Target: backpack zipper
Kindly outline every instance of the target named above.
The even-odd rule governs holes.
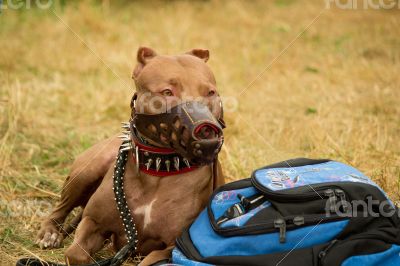
[[[323,262],[327,253],[339,240],[335,239],[330,242],[329,242],[328,246],[318,253],[318,257],[319,265],[322,265]]]
[[[337,216],[337,210],[336,206],[337,202],[337,195],[342,203],[344,209],[346,205],[346,196],[344,191],[340,189],[336,189],[328,188],[322,193],[317,195],[317,196],[322,194],[328,201],[327,203],[329,209],[332,214],[328,217],[320,214],[316,215],[302,216],[298,215],[288,216],[276,219],[274,221],[270,221],[263,223],[249,226],[245,226],[241,228],[222,228],[218,226],[221,224],[229,220],[230,219],[226,219],[217,223],[215,220],[212,220],[212,226],[215,231],[224,235],[228,236],[234,233],[233,232],[237,233],[241,232],[244,234],[255,233],[261,231],[272,232],[267,229],[253,229],[254,227],[258,227],[262,226],[264,228],[269,227],[272,229],[279,229],[280,235],[280,242],[283,243],[285,239],[287,224],[300,225],[298,221],[294,222],[294,217],[302,217],[303,219],[301,225],[306,224],[312,224],[318,222],[322,219],[328,221],[333,220],[337,220],[344,217]],[[214,216],[209,215],[210,219]],[[283,219],[284,223],[280,220]],[[343,211],[347,211],[347,207],[346,210]]]
[[[335,239],[329,242],[329,243],[326,248],[325,248],[318,253],[318,265],[322,266],[325,259],[331,249],[336,245],[340,245],[349,241],[357,240],[361,239],[376,238],[377,234],[363,234],[361,235],[357,235],[353,237],[350,237],[346,239],[342,240]]]
[[[287,222],[285,219],[279,218],[275,220],[274,221],[274,228],[280,229],[279,230],[279,242],[281,243],[285,243],[286,241],[286,234]],[[298,226],[300,226],[304,224],[304,217],[300,216],[296,216],[292,219],[291,219],[287,221],[291,221],[293,225]]]
[[[336,211],[336,202],[337,198],[336,197],[335,192],[334,190],[329,188],[330,189],[325,190],[324,192],[324,196],[328,197],[328,201],[327,203],[329,207],[330,212],[335,213]]]
[[[269,220],[265,222],[242,227],[240,228],[224,228],[218,227],[213,221],[211,224],[215,232],[223,236],[230,236],[245,235],[267,233],[272,233],[277,231],[277,228],[280,235],[280,242],[284,244],[286,237],[286,232],[292,230],[299,226],[314,225],[322,220],[326,222],[335,221],[349,218],[347,217],[342,217],[336,214],[331,214],[329,217],[325,215],[317,214],[312,215],[300,215],[288,216],[277,218],[273,220]]]
[[[323,199],[327,198],[329,200],[328,205],[331,212],[336,212],[337,195],[338,196],[344,209],[343,210],[345,213],[347,210],[346,199],[346,195],[344,191],[339,187],[332,185],[328,185],[320,186],[315,189],[311,187],[311,192],[309,188],[305,187],[303,192],[297,190],[295,194],[291,194],[272,191],[274,190],[267,189],[256,181],[254,177],[250,180],[254,186],[260,191],[267,195],[267,198],[278,201],[291,202],[298,202],[299,200],[303,201],[319,199]]]
[[[286,241],[286,221],[284,219],[280,218],[275,220],[274,221],[274,228],[280,229],[279,230],[279,242],[281,243],[285,243]]]
[[[339,188],[331,185],[319,186],[319,187],[315,189],[311,189],[306,187],[304,188],[305,192],[298,191],[297,189],[296,194],[291,194],[272,191],[274,190],[267,189],[263,186],[253,179],[251,180],[252,184],[260,191],[267,195],[267,198],[270,199],[278,201],[293,202],[297,202],[300,200],[304,201],[308,200],[319,199],[324,196],[324,191],[329,189],[333,190],[336,188],[340,189]]]
[[[335,194],[339,197],[341,205],[340,203],[341,207],[342,206],[344,214],[345,212],[346,214],[348,210],[348,206],[347,204],[345,192],[341,189],[335,189]]]

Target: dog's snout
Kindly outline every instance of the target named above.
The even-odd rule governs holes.
[[[209,123],[202,123],[195,128],[194,133],[197,138],[201,140],[218,138],[220,134],[220,130],[215,126]]]

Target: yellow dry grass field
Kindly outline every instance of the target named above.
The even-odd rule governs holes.
[[[400,178],[400,12],[399,8],[345,10],[333,5],[328,9],[325,1],[291,0],[249,1],[69,1],[53,1],[50,8],[42,9],[34,6],[15,9],[2,7],[0,18],[0,265],[13,265],[19,256],[34,256],[63,262],[63,250],[43,251],[33,244],[41,217],[54,205],[73,158],[96,142],[119,132],[120,122],[129,119],[129,102],[134,90],[131,73],[135,63],[135,53],[140,44],[151,47],[161,54],[177,54],[196,48],[208,48],[211,55],[208,63],[215,73],[220,94],[225,97],[227,128],[225,132],[225,143],[220,156],[224,170],[230,181],[248,177],[252,170],[267,164],[295,157],[329,158],[348,163],[362,170],[385,189],[394,201],[400,200],[399,182]]]

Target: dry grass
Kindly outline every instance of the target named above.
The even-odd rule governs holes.
[[[275,0],[250,2],[230,1],[173,1],[163,2],[119,1],[56,3],[52,10],[3,10],[0,16],[0,185],[1,214],[9,211],[9,215],[0,217],[0,265],[12,265],[18,257],[32,253],[44,258],[62,261],[62,250],[41,251],[32,244],[40,219],[39,215],[32,212],[38,205],[32,200],[54,203],[73,158],[92,144],[119,131],[119,122],[128,119],[130,97],[133,91],[133,84],[130,79],[136,48],[143,44],[155,48],[160,53],[179,53],[198,46],[211,50],[210,65],[215,72],[221,95],[238,97],[239,110],[226,113],[227,124],[226,141],[221,158],[226,173],[233,179],[248,177],[252,169],[269,163],[294,157],[328,157],[349,163],[361,169],[388,191],[393,200],[399,200],[400,158],[400,74],[400,10],[363,10],[347,11],[335,9],[325,9],[324,1]],[[322,11],[320,17],[281,54],[290,43]],[[9,216],[14,212],[21,214],[25,206],[34,206],[23,215],[16,217]],[[84,40],[86,45],[62,22],[60,18]],[[40,209],[48,212],[48,206],[41,204]],[[252,82],[269,65],[264,74]]]

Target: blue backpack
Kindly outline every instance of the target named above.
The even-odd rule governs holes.
[[[172,255],[172,262],[181,265],[257,265],[304,266],[318,265],[329,266],[378,265],[383,266],[400,265],[400,246],[399,211],[378,186],[358,170],[345,164],[329,160],[315,160],[299,158],[267,166],[253,172],[252,177],[224,185],[214,192],[207,207],[192,224],[177,240]]]

